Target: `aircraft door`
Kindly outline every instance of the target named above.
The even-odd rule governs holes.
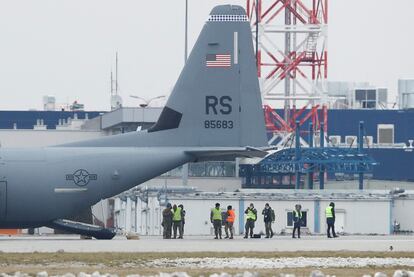
[[[7,205],[7,182],[1,181],[0,182],[0,221],[6,217]]]

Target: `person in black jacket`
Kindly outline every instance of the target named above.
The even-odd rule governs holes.
[[[274,222],[275,218],[274,210],[270,207],[269,203],[267,203],[266,202],[265,207],[262,212],[263,217],[264,217],[265,228],[266,232],[266,237],[264,238],[272,238],[274,234],[273,230],[272,229],[272,222]]]
[[[168,203],[166,207],[163,211],[162,213],[163,217],[162,223],[163,229],[163,238],[166,239],[171,239],[172,235],[172,231],[173,217],[172,207],[170,203]]]
[[[181,208],[181,211],[182,223],[181,227],[182,231],[182,235],[184,235],[184,231],[185,219],[186,211],[184,209],[183,204],[181,204],[177,206]]]
[[[293,219],[294,227],[292,235],[292,238],[296,238],[295,235],[296,230],[297,230],[298,236],[299,239],[300,237],[300,229],[302,222],[302,216],[301,205],[297,204],[295,205],[295,209],[293,212]]]

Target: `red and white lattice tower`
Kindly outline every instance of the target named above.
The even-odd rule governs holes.
[[[284,101],[284,120],[287,124],[292,121],[297,105],[314,107],[318,103],[322,108],[325,103],[324,96],[327,74],[327,34],[328,12],[328,0],[247,0],[247,12],[251,22],[253,37],[255,41],[257,58],[258,74],[261,86],[262,95],[265,102],[274,106],[275,101]]]

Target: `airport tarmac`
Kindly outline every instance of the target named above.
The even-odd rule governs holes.
[[[0,237],[0,249],[3,253],[58,252],[81,252],[85,253],[102,252],[248,252],[252,251],[257,252],[273,252],[277,251],[284,252],[309,251],[365,251],[384,252],[388,251],[409,252],[414,251],[414,236],[344,236],[334,239],[329,239],[323,236],[304,236],[300,239],[293,239],[287,236],[275,237],[271,239],[244,239],[241,237],[237,237],[233,240],[215,240],[209,236],[189,236],[179,240],[164,240],[160,237],[156,236],[144,236],[137,240],[128,240],[122,236],[117,236],[112,240],[82,240],[77,236],[54,236],[18,236],[12,237],[4,236]]]

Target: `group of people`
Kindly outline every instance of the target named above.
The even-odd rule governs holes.
[[[178,239],[183,239],[184,232],[185,218],[186,213],[182,204],[176,205],[177,204],[171,205],[169,202],[164,210],[163,209],[162,215],[163,219],[161,224],[163,228],[163,239],[176,239],[178,233]]]
[[[214,227],[215,239],[222,239],[222,229],[223,221],[225,227],[226,239],[233,239],[234,235],[234,229],[233,225],[235,220],[235,212],[232,207],[231,205],[227,206],[227,211],[223,214],[220,207],[220,203],[216,203],[214,208],[212,209],[211,210],[210,216],[210,220]]]
[[[231,205],[227,206],[227,211],[223,213],[220,207],[220,203],[216,203],[210,214],[210,220],[213,225],[214,229],[215,239],[222,239],[222,224],[225,228],[226,239],[233,239],[234,233],[234,227],[233,227],[236,215]],[[255,223],[257,219],[257,211],[252,202],[244,212],[246,215],[245,234],[244,238],[254,238],[254,231]],[[266,231],[266,238],[269,238],[273,237],[274,233],[272,229],[272,224],[275,220],[275,214],[273,210],[267,202],[262,212],[264,219]]]
[[[184,234],[185,215],[186,213],[182,204],[178,205],[174,204],[173,207],[169,202],[162,213],[163,218],[162,222],[164,239],[176,239],[178,233],[178,239],[182,239]],[[222,227],[224,224],[225,235],[224,239],[234,239],[234,225],[236,214],[231,205],[227,206],[226,212],[221,210],[220,203],[216,203],[214,208],[211,209],[210,220],[214,228],[215,239],[222,239]],[[254,233],[255,223],[258,217],[257,211],[253,203],[251,203],[244,212],[246,216],[245,231],[244,239],[256,237]],[[338,237],[335,231],[335,205],[332,201],[325,209],[325,213],[327,224],[327,238],[334,238]],[[274,235],[272,225],[275,221],[275,213],[268,203],[266,203],[262,213],[265,226],[266,238],[272,238]],[[303,223],[302,205],[296,204],[292,213],[293,227],[292,238],[300,238],[300,230]]]

